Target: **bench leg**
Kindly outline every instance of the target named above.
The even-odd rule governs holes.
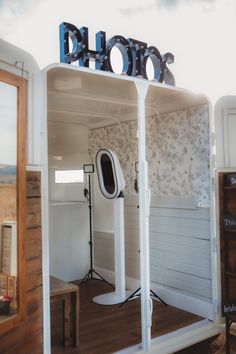
[[[73,292],[71,295],[71,300],[72,316],[71,320],[72,330],[72,334],[73,346],[77,347],[78,345],[79,339],[78,341],[79,323],[79,296],[78,292]]]
[[[70,342],[70,318],[71,308],[70,300],[68,296],[63,296],[63,308],[64,306],[63,317],[64,317],[63,320],[64,342],[64,346],[67,347],[69,346]]]
[[[231,321],[230,319],[226,317],[226,354],[230,354],[230,331]]]

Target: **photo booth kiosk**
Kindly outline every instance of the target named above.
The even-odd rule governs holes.
[[[236,96],[221,98],[214,108],[206,97],[177,87],[165,85],[152,81],[63,64],[53,64],[41,71],[34,59],[22,50],[0,40],[0,69],[25,78],[28,84],[27,103],[27,171],[41,174],[42,205],[42,281],[38,280],[36,267],[26,295],[31,305],[43,312],[43,324],[40,314],[28,309],[28,316],[10,333],[1,333],[0,352],[12,333],[18,349],[36,339],[34,350],[43,345],[45,354],[50,352],[50,318],[49,273],[66,281],[82,279],[89,265],[87,209],[83,195],[83,182],[67,184],[57,184],[54,178],[56,170],[82,169],[83,163],[94,163],[97,151],[97,170],[100,186],[97,177],[93,176],[93,213],[95,247],[94,254],[96,267],[105,278],[114,283],[118,280],[113,260],[117,260],[123,268],[123,250],[116,257],[112,252],[114,244],[115,224],[113,213],[113,201],[121,202],[122,198],[117,198],[120,192],[124,191],[125,268],[126,288],[132,290],[141,284],[141,334],[139,342],[128,348],[122,348],[121,353],[172,353],[218,334],[222,329],[219,224],[218,173],[224,171],[234,171],[236,167],[235,146],[236,118]],[[181,318],[176,319],[175,329],[162,335],[151,337],[151,332],[159,318],[152,311],[152,302],[150,298],[150,287],[158,292],[165,302],[197,317],[192,324],[177,325]],[[124,189],[122,174],[118,174],[117,188],[110,188],[110,177],[103,174],[103,165],[108,157],[112,168],[117,167],[117,160],[111,150],[115,152],[120,162],[126,184]],[[134,192],[135,162],[139,163],[139,193]],[[118,296],[124,298],[123,274],[120,278],[121,285]],[[33,271],[30,257],[26,262],[26,271]],[[34,236],[32,227],[27,232],[28,237]],[[30,326],[37,317],[38,327]],[[27,339],[20,335],[27,329]],[[112,195],[114,199],[106,199]]]
[[[99,182],[99,186],[102,193],[107,199],[114,199],[114,243],[115,251],[114,255],[115,259],[115,292],[97,296],[92,300],[100,304],[109,305],[121,303],[127,298],[128,294],[126,291],[125,276],[125,265],[124,220],[124,196],[122,192],[125,187],[125,181],[119,161],[116,155],[112,150],[102,149],[97,152],[96,159],[97,173]]]

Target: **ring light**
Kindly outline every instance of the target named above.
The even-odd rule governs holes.
[[[96,158],[96,162],[98,178],[100,189],[102,193],[106,198],[111,199],[118,197],[121,192],[125,187],[125,182],[122,170],[118,159],[116,155],[113,151],[106,149],[102,149],[97,152]]]

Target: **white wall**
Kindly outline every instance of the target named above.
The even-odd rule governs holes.
[[[86,162],[90,162],[90,157],[89,159],[88,153],[83,153],[77,152],[79,153],[71,155],[69,154],[66,155],[60,154],[61,161],[55,161],[51,155],[49,162],[49,198],[50,202],[55,201],[85,201],[84,194],[84,188],[86,181],[79,183],[55,183],[55,171],[60,170],[72,170],[76,169],[81,170],[83,169],[83,164]]]
[[[89,209],[84,194],[85,182],[81,183],[59,184],[55,184],[55,170],[64,170],[83,169],[83,164],[91,162],[88,151],[88,129],[82,125],[61,123],[49,122],[48,126],[49,166],[49,193],[50,205],[49,212],[50,234],[50,273],[53,275],[66,281],[70,281],[83,278],[89,268]]]
[[[50,205],[49,211],[50,215],[50,274],[65,281],[70,281],[83,278],[89,268],[89,248],[88,244],[89,236],[88,206],[84,203],[66,204],[57,204],[55,203]]]
[[[97,175],[95,172],[93,182],[94,180],[93,187],[94,185],[93,197],[94,195],[93,201],[94,201],[93,205],[94,225],[94,230],[97,231],[104,231],[113,232],[114,230],[114,201],[112,200],[106,199],[102,194],[99,187]]]

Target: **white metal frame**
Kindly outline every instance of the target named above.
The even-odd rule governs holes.
[[[138,130],[137,135],[138,139],[139,159],[139,167],[140,189],[139,199],[140,231],[140,242],[141,298],[142,334],[142,349],[136,347],[130,348],[130,352],[140,353],[143,352],[157,352],[156,340],[151,340],[151,329],[152,301],[150,297],[150,281],[149,258],[149,226],[148,221],[149,215],[150,193],[148,186],[148,167],[146,159],[145,144],[145,99],[149,86],[154,84],[134,78],[128,78],[113,74],[96,71],[93,75],[109,76],[118,77],[116,79],[133,81],[136,86],[138,97]],[[43,200],[45,213],[44,224],[43,226],[45,247],[47,248],[49,238],[48,231],[48,222],[47,205],[48,201],[47,170],[47,152],[45,148],[47,145],[47,118],[45,118],[42,127],[44,134],[44,156],[43,160],[45,184],[45,195]],[[45,250],[44,265],[44,279],[45,283],[44,300],[44,311],[48,311],[50,307],[48,292],[49,290],[49,248]],[[205,339],[214,334],[220,333],[218,325],[206,323],[203,330],[199,329],[197,338],[198,342]],[[44,352],[50,354],[51,350],[50,345],[50,330],[49,325],[50,315],[45,315],[44,326]],[[47,92],[46,81],[47,72],[52,68],[59,67],[63,67],[69,70],[76,70],[91,73],[91,69],[83,68],[71,67],[65,64],[54,64],[44,69],[44,86],[45,92]],[[191,329],[185,328],[182,333],[181,340],[191,343]],[[163,345],[161,349],[158,343],[158,353],[171,353],[168,349],[164,349],[166,344],[163,337]],[[178,337],[172,339],[170,347],[175,348],[175,342],[178,341]],[[216,295],[219,276],[213,286]],[[170,87],[169,89],[174,90],[185,91],[181,89]],[[129,348],[120,351],[124,353],[129,352]],[[45,110],[47,111],[47,106],[45,100]],[[47,117],[46,113],[42,117]]]
[[[76,70],[91,73],[92,69],[82,68],[60,64],[50,65],[41,72],[39,68],[30,56],[17,48],[1,40],[0,43],[4,49],[1,53],[0,68],[13,72],[19,75],[23,74],[28,80],[28,111],[29,117],[28,132],[29,138],[28,147],[28,170],[36,170],[42,172],[42,211],[43,251],[43,291],[44,331],[44,354],[50,354],[51,350],[50,337],[50,308],[49,285],[49,237],[48,206],[48,173],[47,140],[47,72],[51,69],[57,67],[63,67],[69,70]],[[146,82],[148,81],[103,72],[93,71],[93,75],[98,75],[116,78],[120,80],[126,80],[131,81],[136,85],[138,96],[138,120],[139,128],[138,132],[139,156],[140,190],[139,202],[140,206],[140,235],[141,287],[142,321],[142,336],[143,346],[142,351],[156,352],[155,345],[155,340],[151,341],[150,335],[151,321],[151,311],[152,309],[149,292],[150,287],[149,270],[149,248],[148,231],[149,203],[150,197],[147,174],[148,168],[145,156],[145,99],[147,92],[149,86],[158,84]],[[195,338],[199,341],[218,331],[215,325],[206,323],[205,326],[197,331],[198,335]],[[219,274],[214,274],[213,293],[216,301],[219,301]],[[159,344],[159,353],[168,353],[170,349],[175,347],[175,341],[178,341],[178,337],[171,339],[171,345],[168,350],[163,341],[163,345]],[[192,336],[195,332],[191,332],[186,329],[182,333],[181,337],[182,343],[185,341],[191,344]],[[24,71],[20,66],[15,64],[15,58],[24,62]],[[170,90],[174,90],[185,91],[177,88],[169,87]],[[212,239],[212,249],[214,250],[214,244],[217,240]],[[218,231],[213,229],[213,233]],[[141,351],[136,348],[135,351]]]
[[[209,125],[210,137],[209,135],[210,143],[210,231],[211,243],[210,247],[211,251],[211,261],[212,277],[211,281],[212,291],[213,315],[214,321],[219,324],[220,318],[219,314],[220,310],[220,299],[218,294],[220,293],[220,279],[217,275],[219,271],[220,267],[220,253],[219,236],[217,233],[216,210],[216,191],[215,168],[215,148],[216,148],[214,124],[214,111],[210,101],[208,99],[209,111]]]
[[[42,241],[43,263],[43,295],[44,299],[43,303],[44,319],[44,326],[43,330],[44,336],[44,354],[51,354],[51,342],[50,309],[50,279],[49,256],[49,198],[48,175],[48,137],[47,114],[47,96],[45,93],[42,98],[43,111],[42,114],[42,142],[41,146],[42,148],[41,152],[42,160],[42,213],[42,234],[43,236]],[[42,73],[42,92],[47,92],[47,70],[45,69]]]
[[[152,307],[152,300],[150,296],[150,271],[149,248],[149,221],[150,199],[150,191],[148,187],[148,165],[146,159],[146,143],[145,120],[145,99],[149,86],[147,82],[143,81],[135,82],[138,96],[138,152],[139,174],[139,214],[140,258],[140,274],[141,296],[141,315],[142,337],[142,343],[144,352],[148,352],[150,348],[151,342]]]

